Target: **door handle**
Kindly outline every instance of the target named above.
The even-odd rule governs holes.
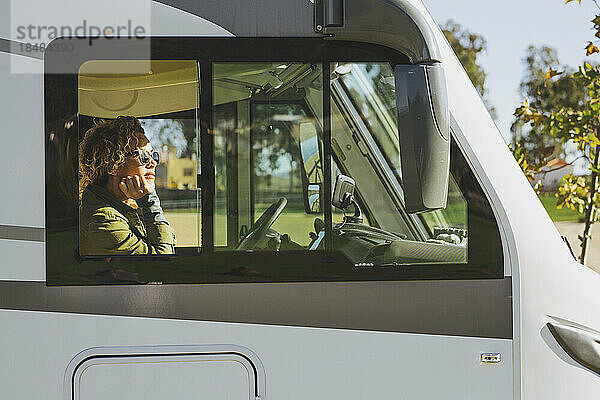
[[[600,374],[600,334],[596,332],[582,328],[550,322],[549,321],[546,325],[554,338],[565,352],[576,362],[593,371]]]

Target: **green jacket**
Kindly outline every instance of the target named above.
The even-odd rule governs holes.
[[[79,243],[81,255],[101,255],[106,256],[127,255],[174,254],[175,236],[174,231],[165,218],[156,192],[151,193],[136,201],[139,206],[137,210],[120,201],[104,187],[92,184],[83,191],[80,212],[80,232]]]

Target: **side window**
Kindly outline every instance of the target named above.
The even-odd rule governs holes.
[[[331,174],[329,183],[335,191],[335,181],[348,177],[354,181],[355,199],[344,206],[331,201],[337,194],[324,195],[324,141],[322,120],[322,91],[319,85],[323,78],[320,67],[313,64],[215,63],[213,67],[215,191],[214,226],[216,250],[284,251],[289,250],[326,250],[325,202],[329,202],[331,216],[330,249],[341,252],[351,263],[377,266],[432,263],[467,263],[467,204],[455,181],[451,178],[448,208],[415,216],[408,214],[403,205],[403,188],[396,109],[394,74],[390,63],[336,63],[331,66]]]
[[[339,63],[334,71],[339,84],[333,83],[332,90],[345,92],[349,101],[344,105],[344,95],[337,96],[342,109],[351,109],[360,115],[360,119],[364,124],[364,129],[376,147],[375,151],[380,153],[395,179],[401,186],[402,176],[397,121],[394,74],[391,66],[387,63]],[[425,225],[428,238],[436,238],[445,230],[460,233],[463,238],[466,233],[459,230],[467,230],[467,203],[458,186],[454,177],[450,175],[447,207],[441,210],[424,213],[418,216]]]
[[[342,174],[353,179],[356,186],[356,205],[378,230],[374,233],[357,225],[356,229],[365,231],[360,235],[349,235],[342,233],[338,236],[339,247],[356,263],[366,263],[374,265],[388,265],[434,263],[467,263],[467,204],[454,179],[450,178],[448,206],[444,210],[415,215],[408,214],[403,207],[403,190],[411,190],[403,187],[396,108],[394,73],[390,63],[375,63],[337,63],[332,65],[331,100],[332,126],[332,155]],[[365,239],[374,244],[364,246]],[[357,251],[362,246],[363,250]]]
[[[323,41],[316,48],[314,39],[152,38],[152,51],[158,60],[136,59],[137,42],[104,43],[110,51],[89,62],[87,41],[76,41],[72,59],[64,59],[50,52],[44,62],[59,65],[68,62],[66,75],[45,74],[46,144],[46,212],[47,274],[49,284],[143,283],[302,282],[426,279],[476,279],[502,276],[502,247],[491,205],[456,142],[451,141],[448,205],[442,210],[418,214],[408,213],[403,200],[419,194],[404,181],[398,124],[394,66],[409,62],[403,55],[375,46],[349,46],[345,42]],[[414,178],[407,172],[406,182]]]
[[[251,250],[276,251],[317,249],[322,239],[323,215],[318,197],[322,186],[322,172],[317,165],[308,166],[310,162],[319,164],[321,143],[317,131],[323,128],[320,119],[322,74],[320,65],[300,63],[215,63],[213,69],[214,110],[213,114],[214,136],[215,187],[214,226],[216,250]],[[310,155],[300,143],[310,143]]]
[[[324,206],[336,193],[324,197],[324,146],[320,116],[322,97],[320,67],[309,64],[216,63],[213,68],[215,147],[215,242],[217,250],[325,250]],[[434,263],[467,263],[467,223],[466,202],[455,182],[451,180],[448,206],[445,210],[410,216],[403,207],[402,182],[393,70],[389,63],[339,63],[332,65],[331,98],[332,129],[331,138],[331,186],[345,176],[354,180],[356,193],[355,200],[343,207],[332,202],[331,246],[354,264],[387,265]]]
[[[200,194],[197,187],[197,175],[200,156],[197,123],[197,111],[199,102],[197,61],[120,61],[88,61],[79,69],[79,144],[78,148],[80,205],[79,212],[79,253],[83,256],[101,256],[173,254],[176,248],[201,248],[199,219],[200,211]]]

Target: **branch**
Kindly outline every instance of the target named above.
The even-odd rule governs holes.
[[[559,170],[567,166],[572,165],[579,159],[586,158],[589,162],[589,158],[587,156],[583,155],[576,158],[572,161],[561,166],[547,170],[542,171],[541,169],[540,171],[538,172],[542,174],[542,178],[545,177],[546,174],[552,172]]]

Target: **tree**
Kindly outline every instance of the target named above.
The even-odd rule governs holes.
[[[484,101],[492,117],[496,118],[496,110],[489,102],[487,95],[487,89],[485,85],[486,73],[478,63],[477,57],[487,51],[487,45],[486,41],[482,36],[464,29],[461,25],[449,19],[442,27],[443,32],[470,79]]]
[[[591,178],[588,183],[583,177],[575,177],[571,174],[564,177],[563,182],[556,195],[558,199],[557,209],[565,206],[585,214],[584,232],[579,237],[581,241],[581,253],[579,258],[581,263],[585,264],[590,235],[591,224],[599,219],[596,210],[600,205],[598,178],[600,163],[600,69],[586,62],[572,75],[564,74],[569,79],[584,87],[584,96],[575,104],[570,105],[564,104],[558,110],[550,111],[536,109],[527,98],[516,110],[514,114],[524,123],[528,123],[543,134],[551,136],[564,144],[571,141],[577,145],[577,149],[588,159]],[[546,82],[556,81],[555,77],[564,75],[550,66],[545,75]],[[584,49],[587,56],[600,52],[593,42],[589,41]],[[596,38],[600,38],[600,15],[596,15],[592,21]],[[568,4],[574,0],[565,0]]]
[[[175,147],[178,157],[192,156],[188,152],[189,144],[193,143],[194,137],[191,137],[189,141],[184,132],[184,127],[182,121],[173,119],[148,119],[140,121],[145,131],[148,138],[155,148],[161,149],[165,146]],[[193,126],[190,133],[195,134],[195,130]],[[191,150],[195,153],[193,146]]]
[[[581,106],[585,95],[585,88],[577,81],[570,77],[574,71],[565,66],[560,67],[556,50],[547,46],[536,47],[530,45],[526,52],[526,57],[522,60],[525,67],[525,74],[520,84],[520,96],[528,99],[532,107],[541,112],[554,112],[559,110],[563,107],[576,108]],[[526,124],[517,117],[510,128],[513,133],[513,145],[519,143],[526,152],[527,162],[534,166],[542,166],[548,158],[565,157],[566,150],[564,145],[558,138],[542,133],[540,129]],[[554,79],[547,79],[549,67],[555,70],[561,69],[565,71]]]

